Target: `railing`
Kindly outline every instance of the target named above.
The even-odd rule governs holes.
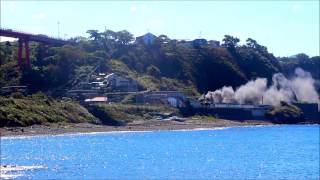
[[[69,40],[58,37],[49,36],[42,34],[35,34],[27,32],[20,30],[8,28],[0,27],[0,30],[3,31],[15,33],[24,34],[22,35],[37,37],[50,39],[64,41],[68,42],[67,41]]]

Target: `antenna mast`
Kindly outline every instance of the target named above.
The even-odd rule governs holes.
[[[60,22],[59,21],[57,22],[58,28],[58,38],[60,38]]]

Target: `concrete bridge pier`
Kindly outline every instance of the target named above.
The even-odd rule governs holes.
[[[27,40],[25,40],[25,45],[26,59],[26,64],[29,68],[30,66],[30,54],[29,45],[29,41]]]
[[[21,39],[19,39],[18,42],[19,43],[18,50],[18,63],[21,68],[22,65],[22,53],[23,43]]]
[[[19,41],[18,56],[18,63],[21,68],[22,64],[22,58],[23,50],[23,46],[24,44],[25,52],[26,66],[30,67],[30,57],[29,42],[27,39],[23,39],[19,38],[18,43]]]

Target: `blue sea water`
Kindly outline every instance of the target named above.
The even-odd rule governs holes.
[[[143,132],[88,134],[65,135],[55,136],[43,136],[19,138],[1,138],[1,165],[16,165],[16,167],[36,167],[32,168],[6,172],[5,175],[2,171],[3,178],[28,179],[238,179],[319,179],[319,125],[288,125],[284,126],[237,127],[222,129],[183,131],[165,131]]]

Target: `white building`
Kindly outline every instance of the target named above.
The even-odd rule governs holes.
[[[117,75],[113,73],[106,75],[105,78],[104,83],[105,83],[114,90],[123,91],[137,91],[138,89],[138,83],[134,80],[130,78],[125,78]]]

